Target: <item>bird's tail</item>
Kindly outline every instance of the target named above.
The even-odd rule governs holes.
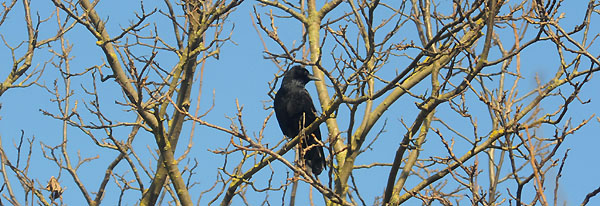
[[[319,175],[326,166],[326,162],[323,147],[317,140],[314,135],[309,135],[308,140],[303,142],[303,147],[305,150],[304,156],[305,164],[312,169],[312,173],[316,175]]]

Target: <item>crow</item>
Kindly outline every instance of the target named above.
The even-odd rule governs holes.
[[[293,138],[297,136],[302,129],[307,126],[315,120],[317,115],[312,99],[305,87],[306,84],[312,80],[319,81],[319,79],[309,73],[307,69],[298,65],[293,67],[284,74],[283,80],[280,88],[275,96],[274,105],[275,114],[283,134],[289,138]],[[302,138],[300,144],[300,158],[304,157],[305,164],[311,168],[314,175],[319,175],[325,167],[325,158],[322,146],[317,142],[321,140],[320,128],[317,128],[313,131],[307,131],[306,137]]]

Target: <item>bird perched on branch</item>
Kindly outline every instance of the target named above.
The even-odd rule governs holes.
[[[311,98],[308,92],[305,88],[305,85],[312,80],[319,81],[319,79],[309,73],[308,70],[301,66],[294,66],[284,74],[283,80],[280,88],[275,96],[274,104],[275,114],[283,134],[289,138],[293,138],[297,136],[301,130],[311,124],[316,118],[317,114]],[[304,159],[305,164],[312,169],[312,174],[319,175],[325,167],[325,158],[323,148],[320,143],[321,137],[320,129],[318,127],[312,131],[306,131],[306,136],[300,139],[300,157]]]

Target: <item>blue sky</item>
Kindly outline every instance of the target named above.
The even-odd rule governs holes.
[[[268,83],[278,71],[271,61],[264,58],[263,47],[251,22],[252,8],[256,2],[249,1],[243,3],[227,20],[226,31],[233,28],[231,39],[236,44],[228,43],[221,49],[220,59],[207,60],[200,106],[201,113],[211,107],[214,97],[214,109],[204,118],[209,122],[225,127],[229,126],[230,120],[226,117],[235,117],[236,99],[243,107],[244,120],[250,134],[257,135],[263,121],[271,112],[262,108],[272,104],[268,95]],[[50,101],[53,97],[44,88],[34,86],[23,89],[12,89],[0,97],[1,107],[0,133],[4,149],[12,161],[16,159],[14,147],[23,130],[26,138],[35,137],[29,174],[36,180],[36,186],[45,185],[50,176],[61,176],[60,184],[67,187],[63,201],[70,205],[84,205],[85,201],[68,173],[59,171],[55,164],[42,157],[40,143],[55,145],[60,144],[62,133],[62,122],[43,115],[40,110],[58,113],[56,104]],[[565,201],[567,205],[580,204],[586,194],[600,186],[600,179],[596,177],[599,167],[595,160],[600,154],[596,146],[600,141],[597,136],[599,124],[594,118],[589,124],[567,139],[556,157],[561,157],[566,149],[571,149],[560,180],[559,203]],[[373,162],[392,162],[394,153],[405,130],[400,120],[410,123],[419,111],[415,104],[419,100],[405,95],[387,111],[388,115],[377,123],[369,138],[373,137],[386,120],[386,132],[381,135],[373,148],[357,159],[357,164],[367,164]],[[200,162],[203,166],[192,179],[200,184],[189,190],[195,202],[201,192],[211,187],[217,176],[216,168],[222,166],[224,157],[207,151],[226,147],[230,140],[227,134],[197,125],[190,157]],[[107,164],[115,158],[118,153],[101,150],[75,127],[68,128],[68,143],[72,161],[76,161],[78,152],[82,158],[100,156],[97,160],[82,165],[78,171],[90,191],[95,191],[99,184],[98,177],[103,175]],[[553,75],[557,65],[555,48],[548,42],[526,48],[522,56],[523,79],[519,88],[524,92],[535,86],[535,74],[544,82]],[[95,44],[95,39],[79,24],[65,36],[73,47],[72,72],[79,72],[103,61],[102,52]],[[135,121],[135,116],[124,107],[114,104],[115,100],[123,101],[122,94],[114,81],[98,82],[97,83],[101,106],[109,118],[120,121]],[[102,17],[108,20],[109,33],[114,36],[135,17],[133,11],[139,11],[138,1],[123,1],[121,6],[113,6],[108,2],[101,2],[97,8]],[[373,203],[375,196],[382,196],[389,168],[379,167],[367,170],[356,170],[354,174],[362,196],[368,204]],[[593,77],[579,95],[582,100],[592,99],[588,104],[573,103],[568,114],[575,125],[596,112],[598,107],[597,78]],[[22,4],[18,3],[0,28],[0,33],[10,45],[14,46],[20,43],[26,35],[22,21]],[[72,105],[78,100],[78,108],[86,122],[98,122],[85,111],[84,103],[91,100],[81,87],[92,88],[89,75],[78,78],[73,78],[72,87],[75,93],[71,99]],[[561,11],[566,15],[560,24],[571,30],[582,17],[587,3],[565,3]],[[148,148],[155,149],[156,145],[150,133],[142,132],[135,140],[135,151],[141,154],[142,163],[150,163],[153,170],[156,166],[148,152]],[[299,42],[300,24],[279,22],[279,31],[286,43]],[[274,145],[283,138],[273,116],[267,123],[263,141]],[[426,158],[443,152],[443,146],[435,135],[429,135],[422,156]],[[169,40],[172,30],[167,19],[160,15],[154,15],[148,22],[156,22],[160,35]],[[49,49],[59,49],[57,43],[39,50],[34,59],[33,67],[43,68],[45,62],[51,59]],[[59,76],[57,69],[46,63],[46,68],[40,82],[50,88]],[[49,16],[54,10],[51,2],[33,2],[33,11],[43,17]],[[281,193],[271,191],[268,196],[258,195],[248,199],[253,205],[260,204],[266,198],[276,205],[281,199]],[[279,163],[272,163],[275,173],[274,184],[283,184],[289,170]],[[470,107],[471,112],[478,115],[482,131],[486,131],[486,112],[480,104],[473,103]],[[103,202],[107,205],[115,205],[119,194],[112,180]],[[188,142],[191,122],[184,124],[177,154],[181,154]],[[3,44],[0,48],[0,55],[6,62],[0,74],[3,79],[9,70],[10,52]],[[177,62],[173,55],[162,55],[159,60],[161,67],[170,68]],[[55,23],[51,21],[42,25],[41,38],[53,35]],[[555,97],[541,103],[546,112],[553,111],[560,102]],[[405,60],[393,60],[388,67],[390,74],[405,67]],[[133,205],[139,197],[139,192],[126,192],[124,205]],[[271,173],[268,169],[257,174],[255,179],[258,186],[265,186],[265,178]],[[307,187],[304,183],[299,190],[299,203],[306,203]],[[116,170],[131,178],[130,168],[122,161]],[[448,104],[442,104],[438,110],[440,116],[451,115]],[[203,195],[199,205],[207,204],[215,195],[214,191]],[[547,181],[547,195],[551,197],[554,175],[550,175]],[[541,127],[540,134],[553,135],[554,127]],[[198,83],[192,91],[192,109],[196,106]],[[126,135],[131,129],[121,128],[114,131],[115,135]],[[307,87],[317,104],[315,87],[310,83]],[[467,123],[455,122],[466,134],[469,130]],[[144,2],[146,11],[156,7],[152,2]],[[342,112],[339,120],[341,125],[347,122]],[[57,87],[61,90],[65,84],[58,78]],[[599,30],[593,24],[590,33],[597,34]],[[19,187],[18,181],[12,177],[13,187]],[[592,199],[589,205],[599,204],[600,200]],[[291,151],[285,157],[289,160],[294,159]],[[273,43],[268,43],[269,48],[278,51]],[[507,183],[508,188],[514,190],[514,183]],[[416,37],[400,35],[403,39],[412,39]],[[427,87],[416,87],[416,91],[424,91]],[[433,122],[432,127],[442,127],[439,123]],[[258,7],[259,11],[264,13],[269,10]],[[102,138],[102,131],[96,131],[96,135]],[[149,179],[145,177],[145,187],[149,185]],[[232,155],[229,162],[240,156]],[[326,131],[325,125],[321,125],[321,130]],[[598,48],[590,50],[598,54]],[[239,197],[235,203],[241,204]],[[414,200],[410,204],[420,204]],[[24,198],[20,191],[18,197]],[[183,161],[181,168],[188,162]],[[416,180],[407,184],[416,184]],[[461,119],[455,116],[448,118]]]

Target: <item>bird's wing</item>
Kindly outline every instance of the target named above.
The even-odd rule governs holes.
[[[302,121],[304,127],[307,126],[316,119],[317,114],[311,98],[307,90],[303,88],[296,88],[290,89],[289,87],[280,89],[275,96],[274,107],[278,122],[284,134],[290,138],[297,136],[301,129],[300,124]],[[321,139],[320,129],[318,127],[309,134],[306,139],[301,140],[300,144],[302,148],[310,148],[309,150],[303,152],[307,165],[311,167],[314,174],[319,175],[325,167],[325,156],[322,146],[316,146]]]
[[[279,124],[284,134],[290,138],[297,136],[301,128],[299,123],[304,122],[303,126],[306,126],[313,122],[316,118],[316,110],[308,91],[303,88],[286,88],[284,89],[280,89],[276,95],[274,103],[274,107]],[[318,135],[320,139],[320,134],[318,134]]]
[[[295,133],[291,130],[292,126],[291,121],[291,117],[287,110],[289,102],[288,92],[285,88],[281,88],[276,94],[274,101],[274,108],[277,120],[281,129],[284,134],[285,135],[291,138],[297,135],[298,131],[295,132]]]
[[[317,127],[308,134],[305,139],[301,140],[301,144],[304,151],[304,158],[307,164],[312,170],[313,174],[319,175],[326,166],[326,162],[323,148],[319,142],[323,139],[321,139],[321,133],[319,128]],[[297,95],[292,95],[295,97],[296,107],[294,108],[298,108],[302,111],[292,111],[299,113],[297,117],[297,122],[304,121],[304,127],[308,126],[316,119],[317,115],[316,110],[314,106],[311,98],[307,90],[303,89],[301,93]],[[300,131],[298,130],[296,134]]]
[[[307,90],[302,88],[301,90],[293,91],[289,96],[291,101],[288,101],[288,105],[286,105],[286,109],[289,115],[294,117],[301,118],[304,112],[304,127],[311,123],[316,119],[316,110],[313,104],[312,98],[311,97]]]
[[[317,115],[312,99],[310,95],[306,89],[302,89],[302,90],[293,95],[291,95],[293,99],[287,109],[290,114],[293,114],[294,119],[297,119],[296,122],[303,122],[303,126],[306,127],[316,119]],[[321,140],[321,134],[318,128],[314,130],[310,133],[314,135],[319,140]],[[299,132],[301,128],[297,131]]]

